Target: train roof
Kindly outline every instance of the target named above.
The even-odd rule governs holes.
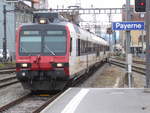
[[[58,22],[60,23],[54,23],[44,24],[42,25],[60,25],[65,26],[70,22]],[[35,26],[33,25],[37,26],[35,25],[41,25],[43,24],[36,23],[24,23],[20,26]]]
[[[69,28],[78,29],[79,31],[79,33],[86,35],[92,35],[92,38],[91,39],[95,42],[100,43],[104,45],[108,45],[108,42],[101,37],[98,36],[93,33],[90,32],[86,30],[82,29],[78,26],[73,24],[74,23],[66,22],[57,22],[55,23],[54,21],[53,23],[45,24],[31,23],[26,23],[21,25],[21,27],[31,26],[35,26],[42,25],[40,26],[48,25],[46,26],[51,25],[65,26],[63,27],[68,26]],[[75,32],[77,32],[76,29]]]

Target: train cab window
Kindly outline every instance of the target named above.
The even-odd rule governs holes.
[[[39,31],[22,31],[20,34],[20,48],[19,52],[20,50],[20,55],[31,55],[32,52],[33,54],[36,53],[40,53],[41,51],[41,47],[42,37],[40,35]]]
[[[53,31],[47,31],[47,33],[44,37],[44,47],[43,45],[44,49],[44,54],[51,55],[49,54],[54,55],[64,55],[66,54],[67,38],[66,31],[60,30],[57,30]]]
[[[31,52],[31,53],[35,52],[36,53],[41,51],[41,37],[39,36],[34,37],[36,36],[22,36],[20,40],[20,51],[23,52]]]

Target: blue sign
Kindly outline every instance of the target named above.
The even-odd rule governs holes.
[[[135,30],[144,30],[145,26],[144,22],[113,22],[112,25],[112,30],[122,30],[126,31]]]

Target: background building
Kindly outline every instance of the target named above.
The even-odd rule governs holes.
[[[10,54],[14,59],[15,57],[15,38],[16,30],[19,25],[23,23],[27,23],[32,22],[32,8],[30,7],[26,4],[20,1],[21,2],[7,2],[4,0],[3,1],[1,0],[0,3],[0,16],[1,14],[0,19],[0,49],[3,49],[3,45],[4,31],[4,15],[3,8],[5,4],[6,6],[6,11],[7,9],[6,18],[6,29],[7,27],[6,31],[7,37],[6,36],[7,42],[7,48],[10,52]]]
[[[131,31],[131,44],[130,42],[131,52],[136,55],[137,55],[137,54],[142,52],[142,50],[144,51],[146,47],[145,38],[145,31]],[[134,6],[131,5],[130,8],[131,21],[144,21],[144,17],[145,18],[143,13],[136,13],[134,10]],[[125,31],[120,31],[120,41],[124,48],[125,48],[125,44],[126,36]],[[123,6],[124,10],[122,12],[122,21],[126,21],[126,16],[127,18],[125,5]]]

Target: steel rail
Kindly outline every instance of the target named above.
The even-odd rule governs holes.
[[[15,72],[17,70],[15,68],[12,68],[8,69],[0,69],[0,74],[4,74],[11,73]]]
[[[6,70],[11,69],[15,69],[17,67],[6,67],[4,68],[0,68],[0,70]]]
[[[0,83],[11,80],[16,79],[16,76],[9,76],[11,77],[7,76],[9,77],[0,79]]]
[[[15,84],[19,82],[16,78],[16,77],[13,79],[9,78],[11,79],[8,81],[6,81],[0,82],[0,89],[11,85]]]
[[[41,106],[31,113],[39,113],[44,109],[51,103],[65,91],[63,91],[53,96]]]
[[[27,98],[31,96],[31,93],[28,94],[22,97],[11,102],[1,107],[0,108],[0,112],[2,112],[12,107],[13,106],[14,106],[20,103],[26,99]]]
[[[133,63],[144,65],[146,65],[145,61],[142,61],[133,59]],[[112,59],[121,61],[125,61],[125,58],[110,58]]]
[[[139,73],[145,76],[146,74],[146,69],[138,66],[133,65],[132,67],[132,71]],[[126,68],[126,63],[125,62],[121,62],[116,60],[112,60],[111,58],[111,64],[116,65],[123,68]]]
[[[102,66],[102,64],[92,69],[91,70],[89,73],[84,74],[84,75],[77,78],[78,79],[73,80],[68,84],[70,85],[66,85],[68,86],[64,89],[65,90],[55,95],[51,98],[45,103],[40,107],[33,112],[34,113],[39,113],[51,103],[58,97],[63,93],[70,87],[76,87],[82,83],[82,82],[86,80],[95,73],[100,66]]]
[[[73,81],[62,91],[56,94],[51,97],[49,98],[51,99],[47,99],[49,100],[43,103],[45,104],[43,104],[33,111],[33,113],[39,113],[40,112],[51,103],[58,97],[67,90],[70,86],[75,87],[79,84],[84,81],[95,72],[96,72],[96,71],[100,66],[101,65],[97,66],[96,68],[91,69],[90,73],[86,74],[85,75],[78,78]],[[9,109],[15,105],[19,104],[23,102],[30,96],[32,95],[30,94],[27,95],[16,100],[12,102],[8,103],[8,104],[1,107],[0,108],[0,112],[4,111]]]
[[[2,78],[0,75],[0,88],[1,88],[14,84],[19,82],[15,76],[11,76],[10,78],[9,76]],[[13,67],[9,67],[11,68],[0,68],[0,74],[7,74],[15,72],[17,70]]]

